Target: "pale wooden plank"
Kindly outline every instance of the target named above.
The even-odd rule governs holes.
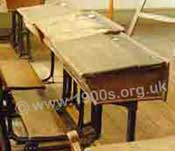
[[[130,143],[116,144],[100,146],[96,147],[92,147],[88,149],[84,150],[87,151],[104,151],[108,150],[113,151],[127,151],[129,150],[136,151],[140,150],[138,151],[153,151],[157,150],[162,151],[172,151],[174,149],[175,145],[174,141],[175,139],[175,137],[174,136],[170,137],[157,139],[154,139],[145,141],[141,141]]]
[[[3,81],[7,88],[13,89],[24,88],[44,88],[44,85],[33,69],[31,65],[30,65],[28,61],[22,60],[10,60],[6,61],[0,61],[1,67],[0,66],[1,74]]]
[[[60,117],[57,114],[49,102],[46,102],[47,97],[48,98],[45,94],[44,96],[44,90],[42,91],[31,90],[29,91],[13,91],[12,94],[18,110],[19,111],[26,128],[28,133],[29,137],[51,136],[56,136],[65,135],[63,124]]]

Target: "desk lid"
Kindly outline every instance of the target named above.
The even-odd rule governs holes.
[[[55,53],[60,55],[80,76],[90,76],[96,74],[117,71],[131,68],[152,67],[159,66],[166,61],[154,54],[154,52],[148,50],[140,46],[133,42],[133,40],[124,34],[115,35],[115,37],[101,34],[94,35],[78,39],[62,42],[54,42],[55,46]]]

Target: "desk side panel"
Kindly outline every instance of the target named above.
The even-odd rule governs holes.
[[[154,100],[166,100],[166,96],[168,89],[168,81],[169,69],[169,65],[163,64],[161,65],[156,67],[138,68],[120,71],[121,72],[116,72],[108,74],[95,75],[86,79],[88,85],[93,93],[89,96],[94,96],[95,100],[94,100],[96,104],[102,104],[115,103],[127,101],[133,101]]]

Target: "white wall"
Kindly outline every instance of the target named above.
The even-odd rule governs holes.
[[[74,0],[81,8],[94,9],[107,8],[108,6],[108,1],[110,0]],[[169,8],[174,7],[175,9],[175,0],[147,0],[147,4],[146,5],[147,7],[158,8]],[[135,8],[139,2],[140,1],[142,0],[114,0],[115,4],[115,8],[123,8],[121,9],[126,8]]]

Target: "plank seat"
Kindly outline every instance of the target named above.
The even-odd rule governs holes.
[[[95,147],[90,147],[92,148],[85,149],[85,151],[104,151],[108,150],[113,151],[144,151],[158,151],[156,150],[163,151],[170,151],[174,150],[175,145],[174,141],[175,137],[174,136],[170,136],[170,137],[155,139],[140,141],[129,143],[125,143],[109,145],[103,145]],[[77,151],[79,151],[78,149]]]
[[[0,60],[5,60],[18,59],[18,57],[16,53],[15,54],[14,50],[11,50],[10,48],[8,49],[1,49],[0,52]]]
[[[46,90],[39,90],[41,91],[33,90],[29,90],[27,91],[12,91],[12,94],[13,100],[20,115],[27,130],[28,136],[31,137],[36,137],[41,136],[39,137],[58,136],[65,135],[65,130],[64,132],[63,124],[61,119],[58,115],[54,110],[52,106],[50,106],[48,101],[46,100],[49,99],[44,92]],[[22,106],[22,107],[20,106],[21,104]]]
[[[77,132],[75,131],[66,132],[64,122],[54,109],[53,106],[49,104],[49,97],[43,88],[42,90],[41,90],[34,90],[22,91],[13,90],[11,94],[12,96],[12,100],[16,105],[17,112],[18,112],[21,118],[23,125],[24,125],[27,137],[27,141],[35,140],[37,144],[38,143],[42,143],[38,146],[42,148],[47,147],[59,147],[61,148],[56,150],[63,150],[69,148],[80,148],[79,144],[75,144],[73,140],[79,141],[77,140],[79,140]],[[48,139],[50,141],[44,141]],[[41,144],[44,143],[46,144]]]
[[[36,73],[33,69],[31,65],[30,65],[28,61],[24,60],[13,60],[8,61],[1,61],[0,63],[0,67],[2,82],[8,90],[9,89],[33,89],[44,88],[44,85]]]

